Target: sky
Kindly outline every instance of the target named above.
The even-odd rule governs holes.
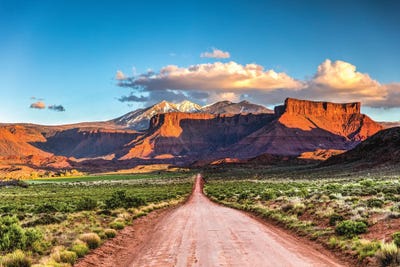
[[[378,121],[399,121],[400,115],[400,1],[393,0],[359,1],[344,0],[266,1],[220,1],[216,0],[174,1],[38,0],[34,1],[0,0],[0,122],[24,122],[44,124],[61,124],[86,121],[99,121],[113,119],[133,110],[153,104],[164,99],[175,103],[186,99],[203,105],[222,100],[240,101],[245,100],[271,107],[282,103],[286,97],[314,100],[339,102],[360,101],[363,106],[362,111]]]

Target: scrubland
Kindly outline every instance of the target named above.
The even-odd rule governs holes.
[[[372,173],[365,171],[334,171],[330,169],[316,169],[312,171],[306,168],[296,167],[294,168],[266,169],[234,169],[216,170],[213,174],[209,169],[205,174],[206,179],[205,192],[211,199],[224,205],[250,212],[269,222],[274,223],[291,231],[321,244],[360,266],[398,266],[400,261],[400,177],[390,171],[384,172],[376,171]]]
[[[70,266],[93,249],[101,245],[105,240],[115,237],[118,231],[127,226],[135,223],[135,219],[157,209],[177,204],[185,200],[191,192],[193,181],[189,174],[185,173],[153,173],[155,174],[96,176],[60,179],[44,179],[18,183],[18,186],[5,186],[0,189],[0,236],[1,266]]]

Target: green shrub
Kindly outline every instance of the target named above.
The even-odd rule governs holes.
[[[380,265],[383,266],[397,266],[400,262],[400,258],[399,251],[396,245],[392,242],[393,243],[384,243],[381,245],[381,249],[377,252],[376,256]]]
[[[18,219],[15,217],[6,216],[0,218],[0,250],[10,252],[15,249],[22,249],[31,248],[34,242],[41,239],[42,237],[41,233],[38,230],[30,228],[24,230],[19,223]]]
[[[395,232],[395,234],[394,232],[392,236],[393,240],[393,241],[396,245],[396,246],[400,247],[400,232]]]
[[[375,255],[380,248],[381,246],[380,242],[376,241],[371,241],[363,239],[362,239],[355,242],[355,247],[353,248],[357,251],[359,260],[362,260],[367,257],[371,257]]]
[[[348,220],[346,220],[337,224],[336,228],[335,229],[336,234],[344,236],[348,238],[351,238],[359,234],[365,233],[367,230],[367,226],[364,222]]]
[[[60,261],[63,263],[68,263],[72,265],[76,262],[77,258],[78,258],[77,253],[76,253],[73,251],[64,250],[59,252]]]
[[[382,208],[384,203],[381,199],[372,198],[367,200],[367,206],[371,208]]]
[[[43,238],[32,243],[32,251],[37,253],[41,255],[45,254],[46,251],[51,247],[51,243],[48,241],[44,241]]]
[[[99,236],[95,233],[87,233],[79,236],[79,239],[87,244],[90,249],[93,249],[99,247],[101,243],[101,240]]]
[[[336,214],[332,214],[329,218],[329,225],[331,226],[335,226],[337,222],[343,221],[343,219],[344,219],[342,215],[338,214],[334,213]]]
[[[337,238],[333,236],[331,236],[328,241],[328,246],[331,248],[335,248],[337,247],[339,242]]]
[[[86,243],[82,242],[77,242],[79,243],[76,243],[72,246],[71,251],[75,252],[78,257],[80,258],[84,256],[89,252],[89,248]]]
[[[267,189],[263,191],[260,196],[261,198],[262,199],[266,201],[275,199],[277,196],[277,195],[274,190],[271,189]]]
[[[43,203],[37,206],[35,211],[37,212],[35,213],[48,213],[57,212],[58,210],[56,206],[50,203]]]
[[[31,265],[31,260],[25,255],[23,251],[19,250],[17,250],[12,253],[10,253],[4,256],[1,260],[1,266],[6,267],[30,267]]]
[[[107,209],[113,209],[122,207],[126,208],[137,207],[145,205],[146,203],[143,199],[138,197],[132,196],[128,196],[126,195],[126,191],[121,190],[117,190],[119,191],[114,192],[111,197],[105,200],[105,204]]]
[[[118,221],[113,221],[115,222],[111,222],[109,225],[110,228],[118,230],[124,229],[125,225],[124,222]]]
[[[76,210],[79,211],[88,210],[92,210],[96,209],[97,205],[97,201],[93,199],[88,197],[84,197],[79,200],[76,205]]]
[[[114,238],[116,236],[117,232],[115,229],[105,229],[105,234],[107,238]]]

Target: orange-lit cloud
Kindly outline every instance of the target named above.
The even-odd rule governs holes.
[[[365,104],[370,104],[376,102],[383,101],[387,98],[388,92],[386,87],[381,85],[378,81],[374,80],[367,74],[358,72],[355,65],[342,61],[337,61],[333,62],[328,59],[318,66],[317,72],[314,77],[309,83],[309,90],[318,95],[329,97],[335,101],[361,101]]]
[[[221,58],[223,59],[230,58],[230,53],[225,51],[224,51],[214,48],[213,47],[212,52],[204,52],[200,54],[200,57],[203,58]]]
[[[304,99],[340,102],[361,101],[365,106],[376,107],[400,107],[400,83],[382,84],[371,78],[368,74],[357,71],[357,67],[345,61],[332,61],[327,59],[318,66],[316,72],[311,79],[301,81],[294,78],[285,73],[272,70],[265,70],[262,66],[255,64],[242,65],[232,61],[225,63],[221,62],[193,65],[187,68],[170,65],[164,67],[158,72],[151,71],[142,75],[120,79],[118,84],[123,87],[127,87],[132,89],[129,97],[123,97],[119,100],[152,103],[159,101],[166,97],[172,99],[177,98],[181,99],[185,98],[195,101],[206,103],[222,100],[240,100],[245,99],[267,105],[280,103],[287,97],[295,97]]]
[[[115,79],[118,80],[122,80],[126,78],[125,74],[121,71],[119,69],[116,73]]]
[[[30,108],[37,109],[45,109],[46,107],[45,103],[41,101],[37,101],[39,102],[32,103],[30,106]]]
[[[182,90],[236,90],[257,89],[267,91],[282,88],[286,88],[297,89],[303,87],[302,83],[290,77],[284,73],[278,73],[272,70],[265,71],[262,66],[255,64],[242,65],[232,61],[227,63],[217,62],[213,63],[193,65],[187,68],[182,68],[175,65],[170,65],[161,69],[159,73],[149,73],[137,77],[126,79],[120,82],[120,86],[134,87],[138,86],[147,88],[149,90],[158,90],[163,89]]]

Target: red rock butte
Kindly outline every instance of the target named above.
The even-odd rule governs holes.
[[[337,115],[348,114],[346,115],[357,114],[361,114],[361,102],[345,103],[341,103],[321,102],[304,100],[300,100],[291,98],[287,98],[284,105],[276,106],[274,110],[276,115],[279,116],[285,113],[295,115],[309,115],[331,117]]]

